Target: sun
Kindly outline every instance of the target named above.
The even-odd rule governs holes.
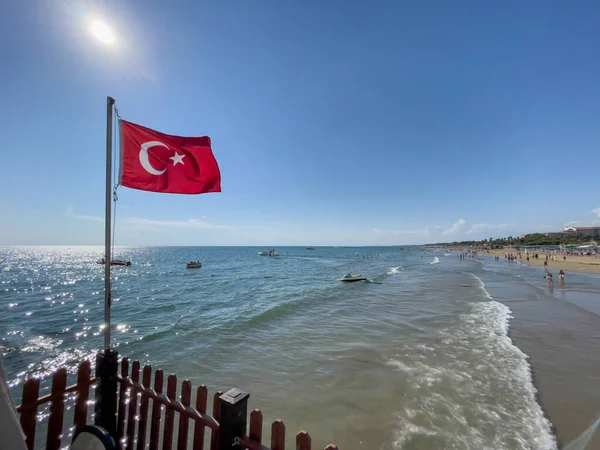
[[[109,44],[115,42],[115,37],[112,31],[109,26],[105,23],[101,21],[97,20],[93,20],[90,24],[90,31],[96,38],[102,42]]]

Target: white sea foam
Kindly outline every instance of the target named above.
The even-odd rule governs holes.
[[[33,351],[49,350],[49,355],[36,364],[30,364],[26,370],[19,372],[15,378],[8,383],[11,388],[23,383],[27,378],[39,378],[41,381],[47,379],[60,368],[65,368],[68,373],[75,373],[77,370],[81,361],[90,360],[92,367],[92,372],[95,365],[95,360],[96,350],[89,350],[78,348],[65,349],[59,352],[57,345],[61,340],[42,339],[41,340],[35,339],[30,340],[27,346],[22,348],[21,351]]]
[[[439,263],[439,259],[436,255],[436,257],[434,257],[433,261],[430,262],[430,264],[437,264]]]
[[[395,448],[421,448],[502,449],[509,448],[522,449],[555,450],[557,446],[550,424],[537,401],[527,356],[513,344],[508,336],[509,320],[512,316],[508,307],[492,299],[481,279],[475,277],[487,301],[473,302],[468,311],[460,316],[458,322],[439,331],[434,344],[406,344],[405,354],[386,362],[398,372],[401,380],[406,383],[406,395],[402,401],[402,409],[398,413],[398,427],[393,443]]]
[[[470,275],[476,279],[480,288],[483,292],[486,298],[493,300],[493,298],[486,289],[485,283],[478,277],[472,274],[468,274]],[[509,312],[510,314],[510,309]]]
[[[391,275],[399,273],[400,271],[404,269],[402,266],[395,266],[397,267],[392,267],[388,270],[387,274]]]
[[[42,336],[38,336],[28,340],[22,347],[21,350],[23,352],[41,352],[45,350],[49,350],[54,349],[61,345],[63,341],[59,339],[55,339],[48,337]]]

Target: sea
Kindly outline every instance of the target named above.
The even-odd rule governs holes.
[[[267,438],[271,421],[283,418],[292,449],[294,435],[299,430],[308,430],[315,450],[333,442],[343,449],[556,449],[555,431],[541,403],[527,353],[510,337],[513,304],[499,299],[526,299],[537,308],[547,310],[547,304],[561,302],[591,317],[599,317],[600,277],[572,275],[568,282],[584,295],[571,295],[566,289],[549,292],[541,269],[480,256],[460,260],[456,253],[412,247],[276,247],[279,257],[262,257],[257,252],[271,249],[248,247],[117,247],[114,257],[131,260],[131,267],[113,267],[112,345],[120,354],[191,381],[193,386],[205,383],[210,393],[235,387],[250,393],[249,407],[262,409]],[[45,394],[51,372],[66,366],[72,378],[80,361],[93,356],[103,345],[104,267],[96,263],[104,251],[101,247],[0,247],[0,349],[15,403],[19,404],[23,383],[28,377],[40,377]],[[367,282],[344,283],[337,280],[346,273],[366,275]],[[202,269],[186,269],[186,261],[202,260]]]

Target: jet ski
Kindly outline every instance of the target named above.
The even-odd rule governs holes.
[[[346,274],[339,279],[339,281],[348,282],[365,281],[368,279],[360,274],[356,275]]]

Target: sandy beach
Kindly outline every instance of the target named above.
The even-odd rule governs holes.
[[[568,256],[565,262],[560,255],[556,254],[556,262],[549,256],[548,263],[548,269],[550,272],[557,271],[561,269],[567,273],[570,271],[575,272],[595,274],[600,274],[600,258],[592,256]],[[530,259],[528,262],[524,253],[521,254],[522,258],[518,260],[527,265],[543,267],[546,253],[540,252],[538,258],[532,258],[530,252]],[[502,260],[507,253],[516,254],[516,250],[504,249],[497,249],[483,253],[501,257]]]

